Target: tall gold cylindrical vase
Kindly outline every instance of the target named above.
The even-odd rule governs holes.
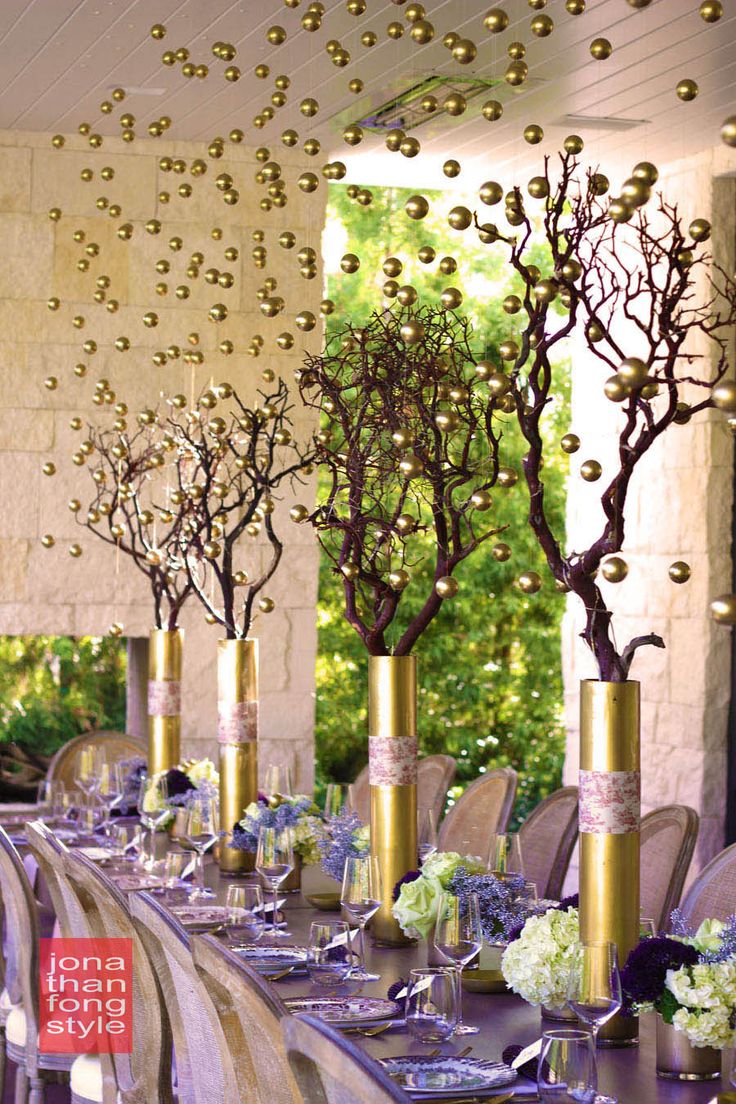
[[[640,889],[640,687],[638,682],[629,681],[617,683],[586,680],[581,683],[580,770],[580,928],[582,941],[608,941],[617,944],[620,968],[624,965],[629,953],[639,941]],[[604,1046],[634,1046],[638,1040],[638,1019],[616,1016],[600,1030],[599,1041]]]
[[[181,686],[183,643],[183,634],[181,630],[156,630],[150,632],[148,675],[148,772],[153,774],[168,770],[180,763],[181,703]]]
[[[250,639],[225,639],[218,642],[218,723],[220,798],[220,823],[224,834],[220,846],[219,866],[222,873],[235,874],[253,870],[255,855],[230,847],[233,826],[241,820],[246,806],[257,799],[258,673],[258,641]]]
[[[410,943],[391,913],[394,885],[409,871],[417,867],[417,749],[416,716],[417,711],[416,660],[414,656],[370,656],[369,661],[369,704],[368,708],[371,848],[379,863],[382,880],[382,903],[372,922],[372,934],[378,942],[391,945]]]

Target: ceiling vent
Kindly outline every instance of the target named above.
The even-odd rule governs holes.
[[[579,114],[568,114],[561,119],[558,125],[568,127],[573,127],[578,130],[602,130],[616,132],[627,131],[648,124],[651,120],[643,119],[632,119],[620,117],[598,117]]]
[[[449,119],[443,111],[427,112],[422,110],[421,102],[424,97],[430,95],[436,96],[440,103],[451,93],[459,93],[468,101],[503,84],[500,80],[446,76],[433,74],[422,79],[377,107],[372,108],[354,122],[366,130],[379,133],[394,129],[413,130],[436,119],[440,114]]]

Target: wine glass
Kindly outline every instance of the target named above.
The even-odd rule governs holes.
[[[455,1034],[478,1034],[479,1027],[464,1025],[462,1017],[462,970],[478,953],[483,943],[483,937],[478,896],[474,892],[461,897],[444,892],[440,899],[435,927],[434,943],[437,950],[454,965],[456,973],[458,1019]]]
[[[204,884],[204,854],[219,839],[219,814],[218,803],[215,797],[201,796],[192,800],[187,809],[185,829],[182,837],[195,851],[197,856],[196,863],[197,867],[195,881],[196,887],[192,894],[192,898],[207,898],[215,896],[215,892]]]
[[[360,930],[360,966],[351,972],[351,978],[361,981],[374,981],[380,979],[380,975],[368,972],[366,968],[366,956],[365,929],[368,921],[380,908],[382,898],[381,873],[376,857],[369,854],[356,856],[348,856],[345,862],[341,893],[341,904],[352,919],[357,922]]]
[[[264,787],[266,794],[270,795],[277,794],[284,796],[293,796],[293,784],[291,767],[287,765],[269,765],[266,771]]]
[[[570,974],[568,989],[568,1005],[582,1023],[589,1027],[596,1047],[599,1029],[620,1010],[622,1003],[622,993],[616,945],[610,942],[581,942],[579,957]]]
[[[109,762],[103,760],[100,773],[100,781],[97,792],[101,803],[106,807],[108,815],[121,798],[124,790],[124,780],[122,767],[119,761]]]
[[[103,749],[99,745],[90,744],[84,746],[78,750],[75,760],[74,782],[84,794],[89,795],[95,792],[99,786],[100,778],[105,757]]]
[[[226,903],[227,915],[225,926],[228,941],[232,944],[240,944],[259,941],[265,929],[265,919],[263,905],[263,895],[261,886],[256,884],[230,885],[227,890]]]
[[[592,1104],[596,1098],[597,1084],[596,1059],[594,1041],[590,1033],[579,1029],[559,1029],[544,1032],[541,1051],[539,1056],[537,1085],[540,1101],[544,1104]]]
[[[648,917],[640,916],[639,925],[639,936],[640,940],[650,939],[656,937],[656,923],[654,919]]]
[[[457,986],[453,971],[447,967],[410,969],[405,1006],[406,1029],[422,1043],[443,1042],[456,1031],[459,1014]]]
[[[137,804],[141,821],[149,831],[149,855],[145,865],[152,866],[155,861],[155,835],[156,829],[165,823],[171,814],[171,810],[167,803],[168,795],[168,787],[165,775],[144,775],[141,780]]]
[[[271,891],[273,900],[273,907],[271,931],[271,937],[274,941],[280,937],[289,936],[289,931],[278,931],[278,887],[293,869],[294,860],[291,830],[266,827],[262,826],[259,830],[256,860],[256,870]]]
[[[494,834],[491,841],[490,860],[489,866],[494,875],[502,881],[509,876],[523,874],[523,867],[521,843],[518,833],[509,833],[507,834]]]
[[[433,809],[428,807],[420,807],[418,811],[418,855],[421,864],[437,851],[438,836],[436,815]]]
[[[57,780],[49,780],[45,779],[39,783],[38,794],[38,803],[46,807],[47,811],[44,815],[44,819],[52,820],[63,819],[65,811],[65,796],[66,792],[64,783]]]

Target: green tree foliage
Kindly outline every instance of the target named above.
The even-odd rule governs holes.
[[[126,651],[124,641],[113,638],[52,636],[0,636],[0,741],[4,744],[15,744],[32,755],[49,756],[61,745],[82,732],[96,728],[124,730],[126,701]]]
[[[459,766],[455,796],[482,771],[498,766],[513,766],[521,775],[516,816],[521,819],[540,799],[560,784],[563,750],[560,624],[565,598],[556,592],[526,520],[528,501],[521,479],[513,489],[496,489],[492,513],[495,523],[509,526],[501,538],[513,548],[509,561],[497,562],[489,544],[456,571],[460,592],[442,611],[419,643],[420,743],[423,753],[447,752],[457,758]],[[334,329],[345,316],[359,326],[380,303],[383,259],[395,255],[405,264],[398,285],[413,284],[423,301],[436,301],[445,286],[459,287],[465,296],[461,310],[474,325],[473,347],[476,357],[497,360],[498,343],[513,332],[513,320],[501,308],[504,296],[520,290],[499,253],[481,244],[474,233],[454,234],[437,208],[462,203],[462,197],[430,192],[431,214],[421,222],[410,222],[403,210],[409,191],[373,188],[373,204],[363,209],[349,199],[344,188],[332,188],[325,239],[329,297],[335,302]],[[342,588],[326,556],[321,560],[318,620],[317,713],[318,783],[352,780],[367,760],[366,656],[359,638],[343,618]],[[546,494],[556,525],[563,525],[567,459],[558,449],[546,470]],[[547,431],[555,441],[567,430],[568,396],[563,394],[547,416]],[[520,472],[525,443],[513,426],[504,442],[505,462]],[[413,582],[402,600],[409,604],[428,590],[430,569],[426,563],[412,569]],[[521,571],[537,570],[545,581],[540,593],[527,597],[514,584]],[[340,270],[339,259],[347,251],[361,257],[361,270],[348,276]],[[438,261],[447,255],[457,259],[458,273],[448,276],[439,271]],[[436,250],[436,260],[427,266],[418,261],[417,251],[427,244]],[[545,275],[544,256],[540,249],[539,266]]]

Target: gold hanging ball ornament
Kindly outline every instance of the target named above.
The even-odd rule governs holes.
[[[611,42],[604,37],[597,37],[590,44],[590,54],[595,60],[602,61],[606,60],[611,56],[613,49]]]
[[[400,336],[405,345],[412,345],[420,343],[424,337],[424,327],[422,323],[416,319],[412,319],[401,326],[400,331]]]
[[[576,453],[579,449],[581,444],[580,438],[575,433],[568,433],[563,436],[560,442],[560,446],[563,452],[569,455]]]
[[[394,590],[399,591],[403,591],[408,585],[410,581],[410,575],[405,569],[398,569],[391,572],[388,577],[389,586]]]
[[[699,87],[696,81],[689,79],[681,79],[676,86],[676,94],[679,99],[684,102],[691,102],[696,99],[699,92]]]
[[[492,498],[489,492],[485,490],[480,490],[475,492],[471,495],[470,502],[471,506],[476,510],[483,512],[491,508],[492,504]]]
[[[493,8],[487,14],[484,19],[484,24],[487,30],[494,34],[501,33],[507,29],[509,25],[509,17],[507,12],[501,8]]]
[[[477,46],[472,40],[465,38],[459,38],[452,48],[452,54],[455,61],[462,65],[470,64],[477,58]]]
[[[719,410],[729,413],[736,413],[736,381],[728,380],[722,380],[713,388],[711,396],[713,404]]]
[[[528,144],[535,145],[541,143],[544,137],[544,132],[542,127],[536,124],[530,124],[525,127],[523,133],[524,139]]]
[[[264,614],[270,614],[275,608],[275,601],[269,597],[265,596],[260,599],[258,604],[260,612]]]
[[[684,584],[691,578],[691,568],[689,564],[684,561],[675,561],[668,567],[668,574],[671,581],[677,584]]]
[[[583,479],[588,482],[595,482],[602,476],[602,465],[596,460],[587,460],[580,466],[580,473]]]
[[[309,332],[315,328],[316,324],[316,319],[314,315],[311,311],[306,310],[301,312],[296,316],[295,321],[297,328],[304,332]]]
[[[611,583],[616,584],[624,581],[628,574],[628,565],[623,558],[616,556],[612,556],[605,560],[601,566],[601,572],[605,580]]]
[[[271,45],[278,46],[282,44],[286,41],[287,35],[285,29],[278,25],[274,25],[267,30],[266,35],[266,39]]]
[[[419,261],[423,264],[431,264],[436,258],[436,250],[431,246],[427,245],[420,248],[417,254]]]
[[[493,558],[498,562],[507,562],[511,556],[511,549],[509,545],[503,542],[500,542],[493,546],[492,551]]]
[[[711,234],[711,225],[709,221],[703,218],[697,218],[690,223],[689,228],[689,234],[693,241],[699,243],[703,242],[709,239]]]
[[[443,165],[443,172],[445,176],[452,179],[457,177],[461,171],[461,165],[456,159],[447,159]]]
[[[429,211],[429,202],[424,196],[418,195],[414,195],[407,200],[405,206],[405,210],[408,217],[414,220],[419,220],[425,218]]]
[[[725,594],[719,596],[712,601],[710,605],[710,613],[713,620],[717,623],[722,625],[731,626],[736,625],[736,595],[732,594]]]
[[[451,599],[457,595],[459,588],[457,581],[451,576],[442,576],[435,583],[435,593],[442,599]]]
[[[447,221],[451,228],[458,231],[463,231],[471,225],[473,216],[471,212],[467,207],[461,206],[456,206],[449,212]]]
[[[68,550],[70,557],[77,558],[81,557],[83,551],[81,545],[77,543],[73,543],[75,544],[70,545]]]
[[[616,376],[628,389],[637,389],[642,387],[646,383],[648,375],[648,367],[644,361],[636,357],[631,357],[623,360],[617,370]]]
[[[518,60],[511,63],[508,67],[504,75],[505,80],[511,87],[517,87],[523,84],[526,80],[528,76],[528,66],[524,60]]]
[[[521,574],[518,579],[518,587],[524,594],[531,595],[535,594],[541,589],[542,583],[541,577],[536,571],[526,571]]]
[[[494,205],[500,202],[503,197],[503,189],[501,185],[494,181],[488,181],[482,185],[479,191],[479,197],[484,204],[489,205]]]
[[[293,522],[299,524],[303,523],[308,518],[309,514],[307,507],[302,504],[297,504],[290,509],[290,517]]]
[[[723,143],[733,148],[736,148],[736,115],[732,115],[723,122],[721,130],[721,136]]]
[[[549,16],[544,14],[535,16],[531,21],[530,28],[532,32],[536,37],[543,38],[547,37],[553,33],[554,29],[554,20]]]
[[[358,271],[360,267],[360,259],[356,254],[348,253],[341,258],[340,265],[342,271],[347,274],[352,274]]]
[[[455,310],[459,308],[464,300],[462,294],[457,288],[451,287],[443,290],[440,296],[441,307],[446,310]]]
[[[419,140],[411,135],[402,140],[399,146],[399,149],[402,155],[408,158],[412,158],[418,155],[421,148]]]
[[[724,9],[721,0],[703,0],[700,6],[699,13],[702,19],[707,23],[714,23],[718,21],[722,18]]]
[[[484,103],[482,110],[482,114],[485,119],[491,122],[499,121],[503,114],[503,106],[498,100],[491,100]]]
[[[414,22],[411,27],[410,34],[413,41],[419,45],[423,45],[427,44],[433,40],[435,33],[434,25],[426,19],[421,19]]]
[[[634,208],[622,198],[615,198],[610,203],[608,209],[608,215],[614,223],[621,224],[628,222],[632,219],[634,212]]]
[[[515,469],[508,467],[502,467],[498,469],[497,481],[499,486],[505,489],[509,489],[516,485],[518,481],[518,474]]]

